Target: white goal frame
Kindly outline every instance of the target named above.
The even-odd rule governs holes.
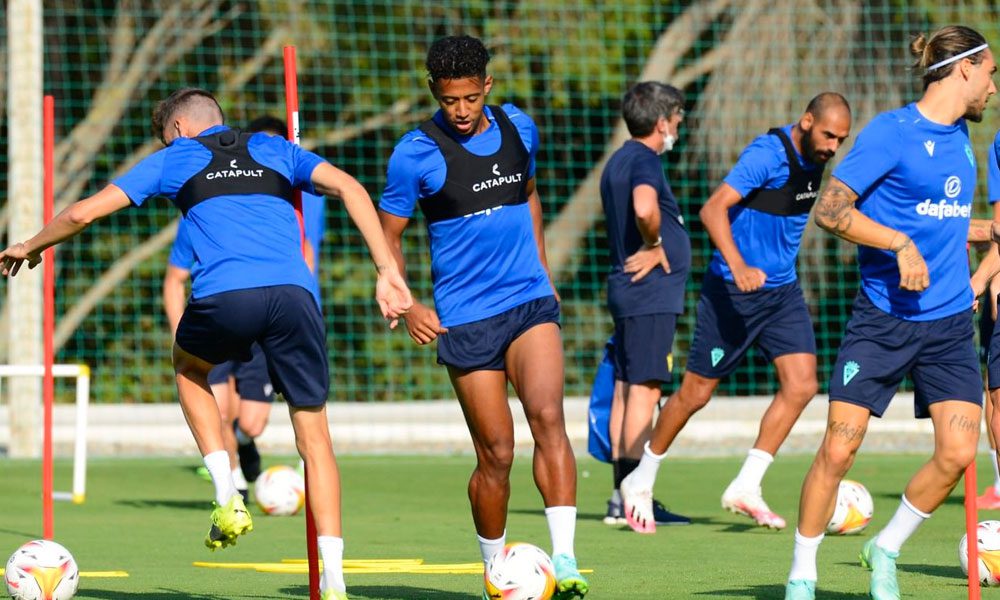
[[[53,368],[53,377],[76,378],[76,393],[75,402],[76,408],[75,425],[72,492],[52,491],[53,500],[70,501],[75,504],[81,504],[85,501],[87,457],[87,422],[90,393],[90,367],[84,364],[55,364]],[[44,377],[45,365],[17,364],[19,365],[0,365],[0,385],[4,377]]]

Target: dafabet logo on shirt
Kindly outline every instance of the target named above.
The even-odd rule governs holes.
[[[953,175],[946,178],[943,191],[945,198],[935,202],[928,198],[915,206],[918,215],[931,217],[940,220],[947,218],[971,218],[972,203],[960,204],[956,198],[962,193],[962,179]]]

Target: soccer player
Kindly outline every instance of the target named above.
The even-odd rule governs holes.
[[[558,598],[583,597],[589,586],[578,570],[574,553],[576,477],[574,456],[566,433],[563,406],[563,355],[559,324],[559,303],[546,267],[541,206],[535,182],[535,156],[538,149],[538,130],[530,118],[512,104],[486,106],[494,78],[486,74],[489,53],[479,39],[464,36],[440,38],[431,45],[426,60],[430,90],[441,109],[431,119],[403,136],[390,157],[387,182],[378,211],[399,268],[403,270],[402,235],[419,202],[429,232],[435,308],[416,302],[404,317],[410,337],[420,345],[437,340],[438,362],[446,366],[469,428],[478,461],[467,488],[484,563],[505,544],[509,478],[514,452],[514,430],[507,395],[508,380],[517,392],[534,439],[534,476],[544,502],[551,537]]]
[[[178,326],[173,356],[177,385],[184,414],[215,484],[217,506],[212,513],[212,525],[205,542],[209,548],[224,548],[252,529],[251,518],[233,484],[229,458],[223,446],[219,410],[208,387],[207,375],[213,366],[232,359],[248,359],[253,341],[262,346],[275,387],[287,399],[298,448],[310,472],[309,500],[319,534],[318,545],[323,562],[322,600],[346,599],[343,582],[339,476],[330,438],[325,407],[329,384],[324,325],[312,277],[302,257],[299,225],[290,200],[293,187],[341,198],[369,248],[377,271],[376,298],[391,326],[413,302],[390,251],[367,192],[353,177],[281,137],[243,133],[225,126],[220,106],[208,91],[184,87],[158,104],[153,113],[153,131],[167,145],[94,195],[69,206],[32,238],[0,252],[0,274],[14,276],[26,260],[30,268],[38,264],[44,250],[79,233],[95,220],[160,194],[172,200],[187,220],[200,271],[193,283],[191,299]]]
[[[679,389],[665,403],[638,467],[620,485],[627,520],[634,530],[643,533],[655,532],[651,504],[653,487],[660,461],[691,416],[707,404],[722,378],[735,371],[752,345],[774,365],[780,386],[761,421],[758,436],[742,467],[721,497],[722,508],[749,517],[762,527],[784,529],[786,520],[772,511],[762,497],[761,484],[767,470],[798,417],[817,391],[815,341],[810,315],[797,279],[796,259],[810,210],[817,197],[825,166],[849,134],[852,114],[844,97],[828,91],[813,98],[797,122],[774,129],[756,138],[741,154],[734,167],[700,210],[700,216],[716,248],[703,281],[687,368]]]
[[[624,406],[618,438],[619,446],[614,467],[615,489],[619,488],[622,480],[638,466],[664,383],[671,382],[672,348],[677,318],[684,310],[684,292],[690,265],[690,241],[678,205],[663,171],[660,155],[670,150],[678,137],[678,130],[684,116],[682,92],[672,86],[656,82],[642,82],[633,86],[623,97],[622,114],[631,136],[609,159],[602,173],[600,190],[607,229],[611,268],[607,282],[608,307],[615,323],[613,360],[616,384],[621,387]],[[655,523],[689,524],[690,519],[661,511],[647,523],[655,529]]]
[[[977,499],[977,508],[982,509],[1000,509],[1000,467],[998,463],[996,437],[992,423],[997,406],[1000,402],[1000,330],[996,329],[998,293],[1000,295],[1000,279],[991,276],[1000,268],[1000,256],[994,243],[989,248],[972,277],[971,282],[976,297],[980,296],[984,289],[988,291],[987,301],[980,303],[980,353],[987,366],[986,380],[986,389],[990,399],[985,408],[988,438],[990,449],[990,461],[994,474],[994,481]],[[999,131],[989,149],[987,161],[988,181],[988,197],[993,210],[995,221],[1000,221],[1000,133]]]
[[[835,170],[815,209],[817,225],[857,245],[861,283],[833,370],[826,434],[803,484],[793,558],[785,599],[814,599],[817,576],[816,554],[834,507],[839,483],[851,466],[872,415],[881,416],[907,373],[913,378],[916,416],[933,419],[934,455],[908,482],[899,507],[884,529],[863,545],[861,563],[872,570],[869,594],[876,600],[900,599],[895,565],[901,546],[947,497],[974,456],[980,432],[982,389],[973,337],[972,300],[966,242],[990,240],[992,220],[970,220],[978,170],[968,136],[967,121],[981,121],[988,98],[995,93],[995,61],[982,34],[964,26],[947,26],[927,38],[920,34],[910,46],[925,88],[920,101],[876,116],[862,131],[850,153]]]

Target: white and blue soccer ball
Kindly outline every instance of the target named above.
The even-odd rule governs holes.
[[[77,593],[79,581],[79,572],[77,564],[71,553],[63,546],[55,542],[47,540],[34,540],[24,544],[13,553],[7,562],[4,575],[7,591],[14,600],[70,600]]]
[[[833,516],[827,526],[827,531],[832,534],[845,535],[858,533],[865,529],[872,519],[874,508],[872,497],[866,488],[860,482],[849,480],[842,480],[839,486],[837,499]]]
[[[553,564],[548,554],[536,546],[526,543],[510,543],[494,555],[487,563],[484,573],[484,584],[487,595],[492,600],[549,600],[553,595],[556,584]]]
[[[979,521],[976,532],[978,552],[978,578],[982,585],[989,587],[1000,585],[1000,521],[993,520]],[[964,574],[968,575],[968,544],[967,535],[963,535],[959,543],[959,561]]]
[[[271,467],[264,471],[254,483],[254,497],[260,509],[268,515],[281,516],[288,516],[296,514],[304,506],[305,498],[305,486],[303,478],[296,470],[288,466],[280,465]]]

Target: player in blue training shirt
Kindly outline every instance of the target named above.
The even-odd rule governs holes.
[[[620,383],[624,407],[617,431],[611,437],[619,443],[613,465],[615,491],[609,504],[606,521],[615,522],[615,506],[622,506],[618,490],[622,480],[639,464],[661,394],[661,386],[672,381],[672,349],[677,319],[684,309],[684,292],[690,265],[690,242],[679,207],[663,171],[660,155],[673,147],[683,115],[684,96],[677,88],[656,82],[640,82],[627,91],[622,101],[622,115],[631,136],[609,159],[602,173],[600,189],[607,230],[611,268],[607,283],[608,306],[615,324],[613,355],[615,381]],[[653,519],[641,525],[630,523],[645,532],[655,531],[656,524],[690,524],[690,519],[670,513],[650,496]],[[618,512],[628,518],[628,514],[619,508]]]
[[[469,483],[469,496],[484,563],[504,546],[514,440],[512,417],[507,398],[508,380],[516,388],[535,442],[534,474],[543,499],[552,540],[558,599],[585,595],[589,586],[576,567],[574,552],[576,479],[575,460],[565,429],[563,406],[563,356],[559,325],[559,303],[546,268],[541,207],[534,179],[538,132],[530,118],[512,105],[486,106],[493,79],[485,71],[490,56],[480,40],[463,36],[442,38],[433,43],[426,58],[430,88],[441,109],[431,119],[402,137],[389,160],[387,183],[379,207],[379,215],[398,264],[403,268],[402,235],[418,202],[429,229],[434,309],[416,302],[404,318],[411,338],[420,345],[438,340],[438,362],[446,366],[469,427],[478,461]]]
[[[995,244],[990,244],[970,282],[977,297],[986,289],[988,299],[980,303],[980,357],[987,365],[985,382],[990,401],[986,405],[985,415],[990,451],[989,460],[994,472],[994,480],[977,499],[977,508],[982,509],[1000,509],[1000,467],[997,454],[996,436],[991,424],[996,407],[1000,400],[1000,329],[996,329],[998,295],[1000,295],[1000,278],[990,276],[1000,268],[1000,255]],[[1000,221],[1000,131],[990,146],[987,159],[988,183],[988,198],[992,208],[995,221]]]
[[[81,232],[93,221],[157,195],[167,196],[181,211],[188,225],[197,265],[191,299],[178,325],[173,357],[181,406],[216,487],[216,506],[206,544],[211,549],[224,548],[252,529],[251,519],[233,483],[228,455],[223,446],[219,409],[208,388],[207,375],[213,366],[232,359],[248,359],[253,342],[262,345],[275,386],[288,402],[297,443],[310,475],[308,500],[315,517],[320,553],[325,564],[321,584],[323,600],[347,599],[343,580],[339,477],[332,449],[325,408],[329,385],[324,325],[311,274],[302,256],[300,227],[291,203],[294,187],[340,197],[369,247],[378,273],[375,296],[391,326],[413,301],[388,246],[367,192],[354,178],[307,151],[276,136],[244,133],[224,126],[221,108],[208,91],[185,87],[158,104],[153,114],[153,130],[167,145],[96,194],[65,209],[32,238],[0,252],[0,273],[13,276],[26,260],[31,268],[39,263],[44,250]]]
[[[970,220],[977,170],[965,122],[981,120],[988,98],[995,93],[995,61],[982,35],[964,26],[947,26],[927,39],[920,34],[910,46],[926,90],[918,102],[876,116],[862,131],[850,153],[835,170],[815,209],[817,225],[857,245],[861,287],[853,306],[830,382],[828,423],[825,437],[803,484],[793,558],[786,593],[787,600],[813,599],[816,594],[816,553],[832,514],[839,483],[851,466],[872,415],[881,417],[905,375],[912,376],[916,417],[931,417],[935,431],[933,455],[908,483],[898,509],[884,529],[862,547],[861,563],[872,570],[869,594],[876,600],[900,599],[895,562],[902,545],[947,497],[975,455],[980,429],[982,392],[973,335],[972,310],[974,295],[970,282],[966,242],[995,239],[991,220]]]
[[[687,366],[681,385],[664,405],[637,469],[620,486],[627,520],[636,532],[649,532],[653,517],[650,498],[660,462],[689,418],[708,403],[721,379],[733,373],[752,346],[775,365],[780,386],[760,423],[758,436],[741,469],[722,495],[722,508],[751,517],[761,527],[784,529],[786,520],[772,511],[763,498],[760,484],[775,455],[801,413],[816,392],[816,350],[812,322],[796,275],[796,259],[810,210],[817,197],[825,166],[851,131],[851,114],[847,101],[838,93],[826,92],[812,99],[798,122],[777,128],[755,139],[743,152],[733,168],[699,212],[716,248],[703,282]]]

